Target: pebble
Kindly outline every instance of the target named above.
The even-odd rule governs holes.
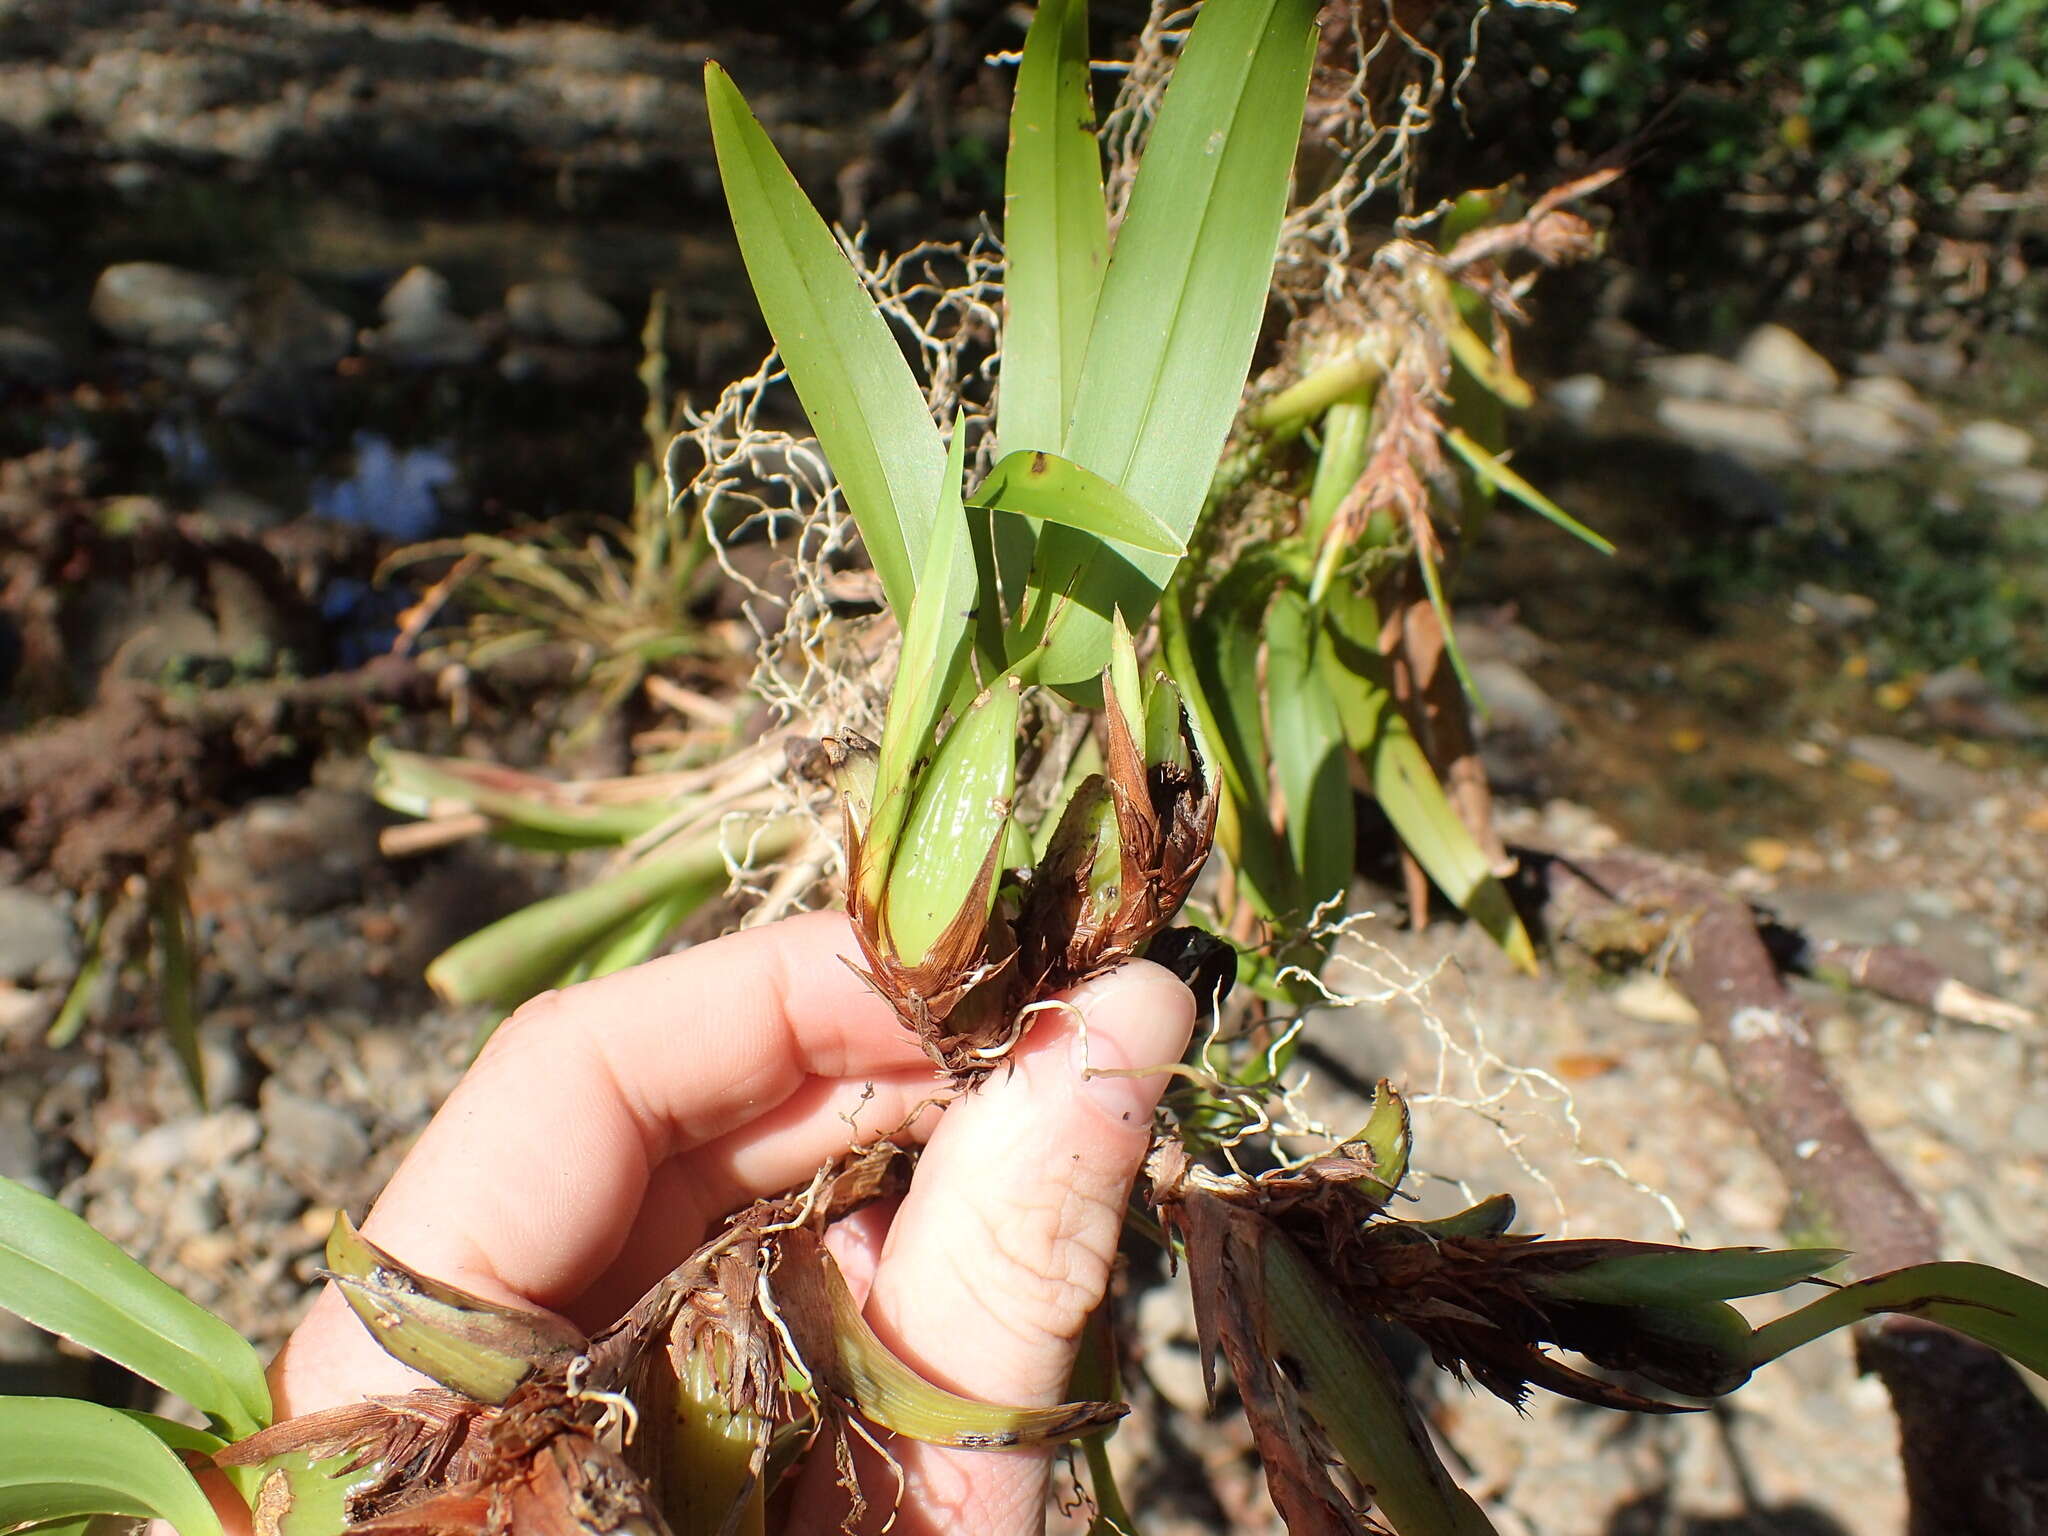
[[[110,266],[100,274],[89,303],[91,318],[117,340],[155,350],[182,353],[208,348],[231,350],[238,344],[234,324],[238,295],[235,285],[221,278],[156,262],[132,262]]]
[[[406,270],[379,303],[383,324],[364,338],[366,345],[391,360],[413,367],[461,366],[478,362],[485,350],[484,338],[473,322],[454,312],[451,285],[441,274],[423,265]]]
[[[1985,476],[1977,482],[1977,490],[2008,512],[2025,514],[2038,511],[2048,504],[2048,470],[2022,467]]]
[[[1871,735],[1852,736],[1844,747],[1850,760],[1881,772],[1920,816],[1962,815],[1970,805],[1990,791],[1991,785],[1983,774],[1948,761],[1929,749],[1895,738]]]
[[[1794,590],[1794,621],[1814,624],[1823,629],[1837,631],[1849,629],[1867,622],[1877,616],[1880,607],[1874,599],[1860,593],[1832,591],[1804,581]]]
[[[1184,1277],[1146,1290],[1138,1300],[1136,1319],[1145,1376],[1164,1399],[1186,1414],[1203,1415],[1207,1411],[1207,1392],[1202,1373],[1191,1294]]]
[[[1810,401],[1805,412],[1805,428],[1812,447],[1812,460],[1816,468],[1833,471],[1866,469],[1880,466],[1914,451],[1922,442],[1922,435],[1885,406],[1843,396],[1820,396]]]
[[[1652,359],[1644,364],[1643,371],[1653,388],[1666,397],[1747,405],[1770,405],[1776,401],[1772,392],[1735,363],[1712,354],[1686,353]]]
[[[65,378],[69,370],[62,352],[53,342],[35,332],[12,326],[0,326],[0,384],[14,384],[33,389],[47,389],[55,386]]]
[[[259,1095],[265,1158],[289,1178],[316,1190],[367,1161],[371,1147],[360,1121],[346,1109],[296,1094],[272,1081],[266,1083]]]
[[[256,1113],[237,1105],[208,1114],[167,1121],[137,1135],[123,1147],[117,1147],[117,1137],[110,1131],[107,1146],[125,1172],[144,1182],[170,1180],[186,1169],[216,1169],[255,1147],[264,1135]]]
[[[68,982],[80,961],[79,939],[66,909],[52,898],[15,887],[0,887],[0,979],[51,985]]]
[[[1736,366],[1776,398],[1796,401],[1833,393],[1838,387],[1839,377],[1833,366],[1804,340],[1789,328],[1776,324],[1764,324],[1749,334],[1736,355]]]
[[[1967,463],[1990,469],[2016,468],[2026,464],[2033,454],[2032,437],[2020,427],[1993,419],[1976,419],[1958,428],[1954,443],[1955,454]]]
[[[2043,734],[2042,727],[2001,696],[1979,670],[1969,666],[1954,666],[1935,672],[1922,681],[1915,700],[1931,723],[1942,729],[1985,738],[2027,739]]]
[[[1606,398],[1608,389],[1606,381],[1596,374],[1580,373],[1553,381],[1544,389],[1544,397],[1559,414],[1574,425],[1583,428],[1593,422]]]
[[[626,322],[613,305],[573,278],[560,277],[513,285],[505,295],[506,320],[515,333],[532,339],[578,346],[599,346],[619,340],[626,332]]]
[[[351,351],[356,331],[349,317],[319,300],[303,283],[283,274],[267,274],[254,279],[238,310],[237,324],[250,355],[258,365],[296,372],[315,372],[331,368]]]
[[[1657,421],[1671,434],[1698,449],[1729,454],[1739,460],[1756,465],[1781,465],[1799,462],[1806,454],[1806,443],[1795,422],[1781,410],[1709,400],[1670,397],[1659,401],[1656,408]]]
[[[1907,381],[1894,375],[1881,373],[1857,377],[1844,386],[1843,395],[1849,399],[1884,410],[1924,439],[1938,433],[1942,425],[1940,413],[1925,401]]]

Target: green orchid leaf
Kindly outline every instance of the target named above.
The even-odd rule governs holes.
[[[743,260],[763,314],[816,436],[845,496],[891,607],[899,614],[909,613],[915,578],[923,559],[947,455],[922,393],[892,331],[822,219],[816,213],[728,76],[715,63],[706,65],[705,88],[715,151]]]
[[[1536,968],[1535,950],[1506,890],[1447,797],[1429,761],[1396,704],[1385,676],[1385,660],[1347,632],[1335,605],[1328,611],[1330,644],[1322,653],[1324,681],[1337,704],[1347,737],[1365,769],[1374,795],[1405,847],[1442,892],[1495,940],[1517,966],[1533,974]]]
[[[1001,451],[1063,450],[1108,256],[1107,217],[1091,99],[1086,0],[1047,0],[1036,10],[1023,48],[1013,102],[1005,180],[1005,307],[998,422]]]
[[[1272,563],[1254,558],[1243,561],[1212,593],[1198,617],[1187,613],[1188,594],[1177,591],[1161,608],[1161,635],[1167,667],[1224,782],[1216,837],[1256,908],[1268,919],[1294,914],[1299,906],[1299,883],[1289,849],[1273,830],[1268,811],[1267,749],[1257,662],[1266,605],[1275,579]]]
[[[888,877],[886,903],[889,936],[906,963],[918,964],[977,892],[984,903],[983,921],[996,895],[995,882],[985,879],[987,861],[1002,839],[1009,820],[1016,783],[1018,732],[1023,690],[1008,673],[984,690],[940,742],[929,769],[919,777],[915,802],[904,824],[901,846]]]
[[[182,1536],[221,1536],[220,1520],[192,1474],[171,1447],[145,1426],[104,1405],[64,1398],[0,1397],[0,1529],[105,1515],[169,1521]]]
[[[197,985],[197,958],[193,944],[192,917],[183,871],[174,871],[149,883],[148,902],[157,967],[158,998],[161,1021],[193,1097],[203,1110],[207,1102],[204,1064],[198,1042],[199,1012]]]
[[[1202,10],[1162,100],[1103,282],[1063,452],[1074,461],[1117,485],[1183,541],[1194,528],[1238,404],[1262,320],[1314,47],[1316,0],[1243,0]],[[1098,540],[1075,529],[1053,528],[1041,539],[1034,622],[1048,638],[1040,679],[1083,697],[1091,696],[1106,660],[1110,611],[1120,609],[1134,631],[1143,626],[1176,562],[1164,553],[1109,559]]]
[[[371,793],[381,805],[409,816],[427,817],[460,807],[492,819],[494,836],[560,848],[619,845],[641,836],[674,816],[680,807],[674,800],[653,800],[624,804],[580,804],[565,798],[570,786],[493,763],[437,757],[406,751],[373,742],[370,753],[377,770]]]
[[[1943,1325],[1995,1349],[2039,1376],[2048,1377],[2048,1287],[1984,1264],[1940,1262],[1908,1267],[1847,1285],[1755,1330],[1751,1343],[1752,1363],[1761,1366],[1814,1339],[1874,1315],[1892,1313],[1915,1316]]]
[[[727,849],[749,849],[756,858],[771,860],[789,851],[808,832],[800,817],[771,818],[743,831],[714,824],[694,836],[679,836],[626,869],[589,885],[530,905],[464,939],[437,957],[427,968],[427,981],[441,997],[454,1004],[493,1003],[508,1010],[554,985],[578,960],[654,903],[687,899],[692,909],[724,889],[730,879]]]
[[[1375,1342],[1362,1331],[1307,1260],[1277,1229],[1266,1227],[1258,1243],[1255,1279],[1265,1317],[1264,1341],[1269,1357],[1284,1362],[1289,1384],[1339,1456],[1370,1495],[1386,1527],[1405,1536],[1493,1536],[1494,1527],[1471,1497],[1459,1488],[1437,1454],[1425,1424],[1396,1371]]]
[[[1001,459],[971,497],[968,504],[1014,513],[1088,533],[1095,538],[1123,543],[1137,550],[1176,558],[1185,553],[1184,539],[1114,483],[1055,453],[1020,450]]]
[[[1489,452],[1461,428],[1453,428],[1444,435],[1444,440],[1470,468],[1481,483],[1497,488],[1603,554],[1612,555],[1616,548],[1611,542],[1569,515],[1555,502],[1507,465],[1503,459]]]
[[[33,1324],[90,1349],[188,1401],[232,1439],[250,1434],[270,1423],[271,1403],[259,1355],[235,1330],[163,1282],[63,1206],[11,1180],[0,1178],[0,1304]]]
[[[1850,1257],[1846,1251],[1831,1249],[1769,1250],[1754,1248],[1722,1248],[1699,1250],[1654,1249],[1650,1251],[1613,1253],[1580,1268],[1532,1277],[1532,1283],[1548,1295],[1599,1303],[1655,1307],[1766,1294],[1812,1279]]]
[[[864,839],[873,855],[864,861],[865,899],[879,906],[891,872],[896,839],[910,811],[918,763],[931,755],[939,724],[965,674],[978,594],[977,572],[960,491],[964,466],[966,433],[964,420],[956,422],[916,596],[898,615],[907,614],[896,676],[889,697],[877,771],[879,791]]]
[[[1354,868],[1355,831],[1348,744],[1337,707],[1317,664],[1318,628],[1305,600],[1291,588],[1278,594],[1268,614],[1265,633],[1268,652],[1266,691],[1271,723],[1273,767],[1285,811],[1287,839],[1300,880],[1304,914],[1347,891]]]

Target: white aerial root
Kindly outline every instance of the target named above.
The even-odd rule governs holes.
[[[1559,1140],[1573,1165],[1602,1171],[1656,1204],[1680,1238],[1687,1234],[1688,1221],[1671,1197],[1631,1173],[1617,1158],[1588,1150],[1576,1100],[1569,1086],[1550,1071],[1509,1061],[1496,1050],[1469,999],[1452,1006],[1440,994],[1445,977],[1458,968],[1448,956],[1420,972],[1364,932],[1374,913],[1350,914],[1319,929],[1331,955],[1318,976],[1295,966],[1282,975],[1312,985],[1325,1007],[1346,1009],[1402,1006],[1413,1012],[1437,1048],[1432,1084],[1405,1092],[1412,1106],[1436,1104],[1470,1113],[1486,1123],[1519,1170],[1545,1191],[1558,1216],[1551,1235],[1568,1235],[1573,1217],[1562,1190],[1526,1148],[1537,1133]],[[1470,1199],[1479,1195],[1462,1177],[1427,1171],[1426,1176],[1446,1179]]]

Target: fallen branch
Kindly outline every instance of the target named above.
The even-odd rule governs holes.
[[[1756,912],[1706,874],[1627,852],[1573,860],[1532,852],[1526,862],[1542,884],[1544,918],[1554,938],[1597,937],[1627,925],[1664,934],[1671,979],[1699,1012],[1704,1035],[1727,1069],[1734,1096],[1792,1193],[1805,1230],[1817,1220],[1832,1240],[1855,1251],[1854,1273],[1867,1275],[1939,1258],[1939,1229],[1934,1217],[1884,1160],[1825,1068],[1806,1007],[1789,991]],[[2048,1531],[2048,1410],[2029,1391],[2015,1369],[1997,1354],[1957,1335],[1911,1318],[1892,1315],[1857,1328],[1858,1362],[1886,1382],[1899,1421],[1909,1504],[1909,1536],[1969,1536]],[[1818,945],[1810,953],[1831,958],[1854,981],[1859,972],[1887,995],[1943,993],[1931,961],[1905,965],[1900,954]]]

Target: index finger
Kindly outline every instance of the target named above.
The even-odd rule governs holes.
[[[428,1127],[370,1214],[364,1232],[413,1269],[494,1300],[562,1309],[607,1269],[631,1235],[654,1169],[779,1107],[809,1082],[899,1076],[927,1060],[889,1008],[845,963],[856,949],[845,915],[820,912],[736,934],[666,958],[532,1000],[503,1025]],[[333,1294],[323,1296],[288,1352],[295,1371],[315,1358],[375,1369],[376,1347]]]

